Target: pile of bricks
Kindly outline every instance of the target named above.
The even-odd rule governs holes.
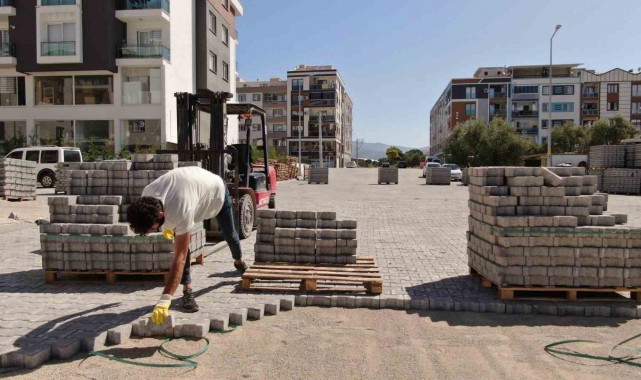
[[[625,167],[626,159],[626,145],[601,145],[599,146],[591,146],[589,153],[589,161],[590,167],[597,168],[621,168]]]
[[[345,221],[336,220],[336,212],[290,211],[278,211],[266,209],[258,211],[258,228],[255,248],[255,261],[265,262],[315,263],[322,264],[347,264],[356,262],[357,245],[356,230],[357,225],[356,221],[344,220]]]
[[[609,193],[640,194],[641,188],[641,169],[607,168],[608,169],[603,169],[600,187],[602,191]]]
[[[167,240],[159,233],[143,237],[133,235],[127,224],[118,222],[118,208],[122,206],[123,196],[88,196],[49,197],[51,223],[40,225],[43,269],[48,270],[99,271],[166,271],[170,268],[173,257],[173,243]],[[205,243],[205,232],[201,224],[191,230],[191,248],[193,256],[199,254]]]
[[[398,167],[378,167],[378,184],[387,183],[393,183],[398,184],[399,181],[398,176]]]
[[[328,184],[329,173],[329,169],[327,168],[318,168],[310,167],[309,169],[308,182],[309,184],[313,183],[324,184]]]
[[[4,158],[0,163],[0,197],[5,198],[36,198],[36,163],[32,161]]]
[[[426,168],[426,185],[450,185],[450,179],[451,173],[449,168],[443,167],[434,167],[430,168]]]
[[[583,168],[536,168],[514,167],[489,167],[485,168],[471,168],[469,174],[470,212],[468,238],[468,251],[469,265],[495,284],[519,286],[565,286],[599,288],[608,287],[641,287],[641,228],[614,226],[628,222],[625,214],[607,214],[607,194],[596,193],[596,176],[585,176]]]

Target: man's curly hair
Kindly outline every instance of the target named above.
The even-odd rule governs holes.
[[[129,208],[127,210],[127,220],[134,232],[138,234],[143,234],[148,233],[153,225],[160,222],[160,212],[163,211],[163,206],[161,201],[152,197],[145,196],[130,204]]]

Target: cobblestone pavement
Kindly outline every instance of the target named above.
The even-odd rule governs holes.
[[[535,314],[637,317],[637,305],[618,304],[527,302],[504,302],[496,300],[496,291],[481,288],[478,279],[468,276],[465,233],[467,226],[467,188],[457,184],[446,186],[426,186],[417,169],[400,170],[400,185],[377,185],[376,169],[332,169],[329,185],[310,185],[302,181],[288,181],[278,184],[277,209],[309,211],[336,211],[338,219],[358,220],[359,255],[375,257],[384,278],[384,290],[381,296],[353,295],[321,295],[302,292],[292,295],[239,292],[239,277],[233,270],[230,252],[225,248],[207,257],[204,266],[194,266],[193,283],[201,311],[194,314],[182,314],[175,306],[171,309],[176,327],[158,330],[160,334],[201,336],[210,329],[224,328],[228,323],[241,324],[247,319],[259,319],[299,305],[448,310],[507,313],[531,313]],[[116,344],[129,338],[132,328],[136,335],[147,334],[139,319],[148,315],[159,296],[162,284],[149,282],[108,285],[101,281],[91,283],[60,281],[54,284],[45,284],[39,254],[38,228],[32,223],[0,223],[0,235],[4,238],[0,250],[0,337],[0,359],[3,367],[16,366],[34,367],[51,358],[67,358],[80,350],[90,351],[111,343]],[[629,213],[630,224],[641,225],[641,197],[610,196],[610,210]],[[254,237],[241,242],[246,258],[252,262]]]

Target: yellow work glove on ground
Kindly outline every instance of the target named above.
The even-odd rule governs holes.
[[[169,315],[169,311],[168,311],[171,301],[172,296],[169,294],[163,294],[153,310],[151,319],[153,323],[159,325],[163,324],[165,320]]]

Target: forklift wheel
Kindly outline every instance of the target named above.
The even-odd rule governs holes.
[[[239,235],[240,239],[244,239],[248,238],[251,234],[253,230],[254,222],[254,202],[249,194],[246,194],[241,197],[239,205],[239,216],[240,214],[239,223]]]
[[[274,209],[275,207],[275,194],[271,194],[270,197],[268,207],[270,209]]]

